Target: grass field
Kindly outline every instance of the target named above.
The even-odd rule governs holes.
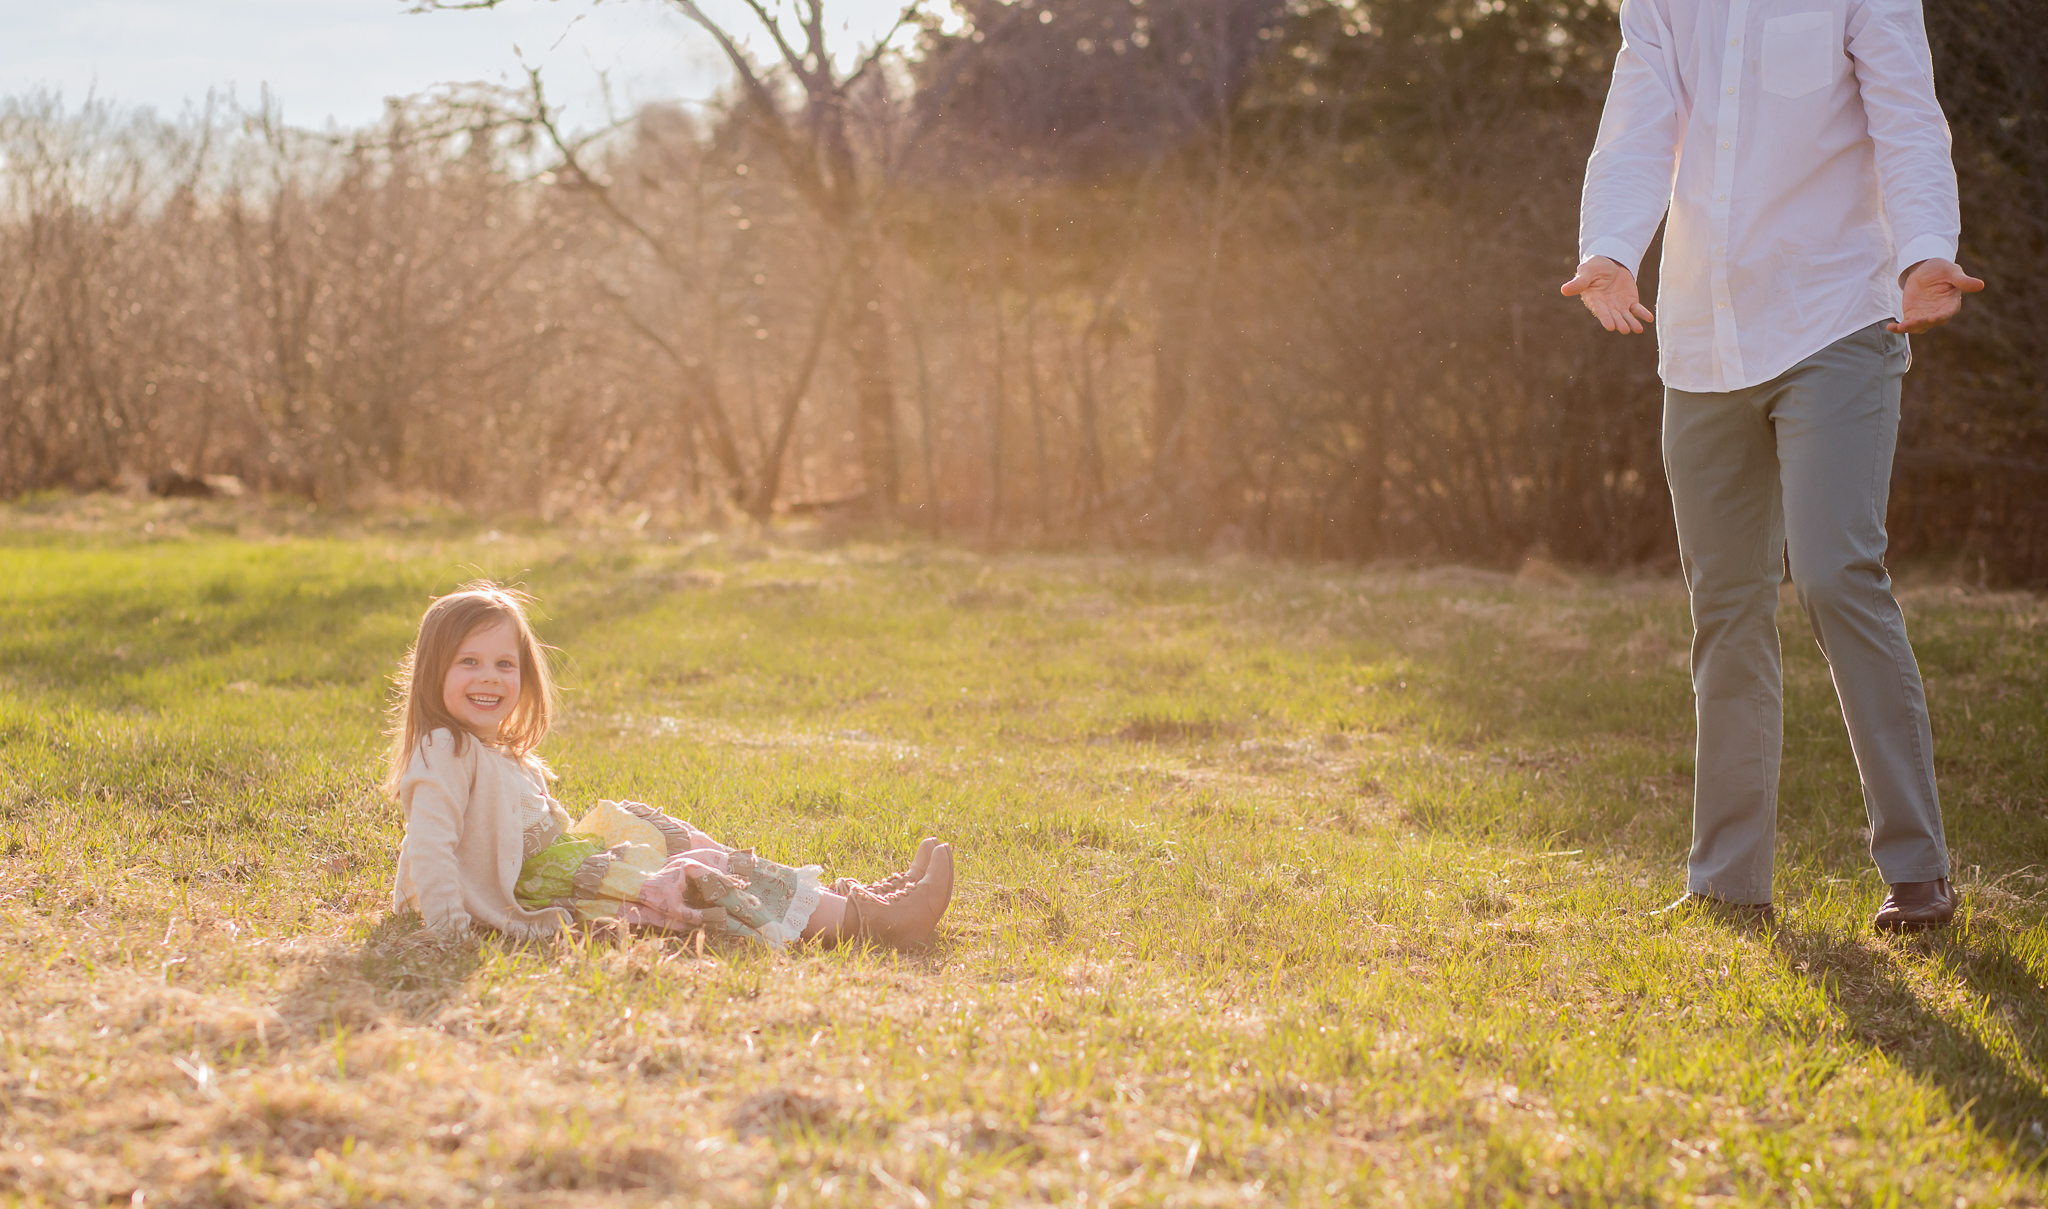
[[[432,517],[336,522],[250,507],[100,501],[13,505],[0,521],[0,1202],[39,1204],[1418,1204],[2041,1205],[2048,1196],[2048,751],[2048,598],[1907,583],[1904,596],[1929,688],[1964,916],[1950,933],[1902,941],[1866,929],[1883,888],[1865,856],[1857,779],[1826,674],[1795,606],[1787,609],[1788,725],[1775,933],[1646,917],[1680,890],[1691,768],[1684,599],[1661,578],[1542,588],[1490,574],[967,553],[913,545],[825,549],[623,531],[486,533]],[[435,945],[388,912],[400,816],[376,791],[385,685],[428,597],[480,573],[520,581],[541,598],[539,631],[564,653],[571,693],[548,746],[565,803],[635,796],[776,858],[878,877],[929,831],[956,844],[962,884],[932,954],[708,952],[662,937]]]

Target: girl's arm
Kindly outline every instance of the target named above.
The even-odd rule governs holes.
[[[407,826],[399,858],[399,883],[403,894],[409,883],[412,903],[426,928],[461,932],[473,923],[463,901],[456,852],[471,794],[476,741],[469,741],[466,761],[455,754],[453,736],[438,730],[420,743],[400,784],[400,799],[406,808]]]

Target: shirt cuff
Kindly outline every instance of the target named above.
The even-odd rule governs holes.
[[[1595,256],[1604,256],[1615,261],[1628,270],[1632,277],[1639,276],[1638,268],[1644,249],[1635,248],[1617,237],[1603,237],[1592,241],[1582,247],[1580,263]]]
[[[1896,273],[1902,275],[1910,268],[1921,261],[1931,259],[1955,260],[1957,245],[1956,238],[1935,234],[1925,234],[1913,238],[1900,249],[1897,260]]]

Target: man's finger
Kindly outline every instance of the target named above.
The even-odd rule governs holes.
[[[1962,292],[1970,293],[1979,292],[1986,288],[1986,284],[1983,280],[1972,277],[1958,269],[1951,280],[1955,287]]]
[[[1582,295],[1592,284],[1592,279],[1588,276],[1581,273],[1562,285],[1560,289],[1561,294],[1568,297]]]
[[[1586,296],[1582,301],[1608,331],[1620,334],[1638,333],[1642,330],[1627,307],[1617,304],[1616,300],[1603,293],[1594,293]]]
[[[1645,322],[1654,323],[1654,313],[1646,306],[1637,301],[1632,306],[1632,313],[1638,318]]]
[[[1939,309],[1931,313],[1921,312],[1896,325],[1888,324],[1888,329],[1905,334],[1922,334],[1953,319],[1960,309],[1959,304]]]

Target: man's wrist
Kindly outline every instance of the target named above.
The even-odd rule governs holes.
[[[1923,234],[1906,240],[1899,246],[1896,262],[1901,282],[1918,265],[1929,260],[1945,260],[1953,262],[1956,258],[1957,246],[1955,240],[1947,236],[1938,234]]]
[[[1641,251],[1627,246],[1618,239],[1611,237],[1603,237],[1586,243],[1582,250],[1581,263],[1596,258],[1607,258],[1634,278],[1638,274],[1637,266],[1641,258]]]

